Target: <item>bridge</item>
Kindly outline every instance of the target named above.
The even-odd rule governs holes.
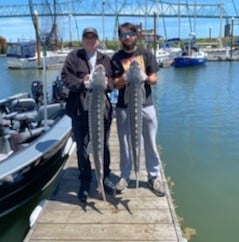
[[[199,3],[195,0],[193,2],[195,3],[188,3],[188,0],[174,0],[174,2],[165,0],[73,0],[55,0],[51,1],[45,0],[40,1],[28,0],[29,4],[17,4],[13,5],[0,3],[0,18],[8,18],[29,17],[33,16],[33,12],[37,12],[40,17],[55,17],[54,19],[59,16],[76,17],[79,19],[85,17],[99,17],[103,19],[109,17],[114,18],[114,39],[115,39],[120,16],[121,17],[126,17],[143,19],[151,21],[155,16],[164,20],[166,18],[189,18],[191,33],[192,29],[191,18],[198,19],[196,18],[207,19],[216,19],[220,20],[221,31],[222,33],[222,21],[224,20],[229,21],[229,19],[235,19],[234,24],[238,24],[239,18],[237,12],[234,16],[231,11],[229,12],[221,0],[218,4]],[[103,27],[103,40],[104,38],[104,25]],[[194,30],[195,28],[196,22],[194,22]],[[147,23],[144,24],[147,28]]]
[[[223,3],[213,4],[188,3],[188,1],[183,2],[175,0],[174,3],[165,1],[155,0],[113,0],[115,1],[109,0],[78,0],[61,2],[56,0],[51,2],[47,1],[43,1],[40,3],[34,3],[34,1],[29,0],[29,4],[18,4],[13,5],[5,4],[0,4],[0,18],[15,17],[27,17],[32,15],[29,5],[33,9],[38,12],[39,16],[49,16],[53,14],[60,16],[67,16],[71,15],[78,16],[96,16],[125,17],[129,16],[142,17],[148,16],[149,17],[153,17],[155,13],[160,17],[179,17],[213,18],[232,18],[230,17],[238,18],[238,16],[233,16],[227,12]]]

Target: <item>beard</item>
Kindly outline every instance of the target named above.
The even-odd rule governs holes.
[[[130,43],[130,44],[122,42],[122,46],[124,50],[125,49],[127,51],[133,51],[135,49],[137,41],[137,39],[135,39],[135,40]]]

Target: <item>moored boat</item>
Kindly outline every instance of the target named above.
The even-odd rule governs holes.
[[[201,51],[200,51],[198,46],[196,46],[196,40],[194,35],[193,34],[193,38],[186,41],[185,41],[182,54],[181,56],[176,56],[174,59],[174,66],[177,67],[185,67],[196,66],[204,64],[207,62],[207,54]]]
[[[38,61],[36,49],[36,41],[26,40],[20,40],[22,41],[15,42],[11,42],[7,44],[7,51],[6,58],[7,67],[11,69],[22,69],[37,68],[41,68],[42,64],[39,67],[38,62]],[[65,59],[70,50],[66,49],[68,50],[48,51],[47,50],[46,57],[46,67],[49,68],[54,68],[55,66],[59,66],[63,65]],[[42,63],[42,59],[43,59],[42,52],[40,58],[40,63]]]
[[[186,54],[186,55],[179,56],[174,58],[174,66],[177,67],[185,67],[196,66],[204,64],[207,62],[207,57],[206,53],[198,51],[199,52],[195,52],[189,55]]]
[[[41,92],[35,92],[34,99],[24,93],[16,95],[0,100],[0,218],[20,207],[49,186],[60,171],[70,153],[73,143],[71,132],[71,126],[70,119],[64,113],[64,101],[60,100],[56,100],[46,105],[41,105]],[[40,86],[36,81],[32,87],[36,90],[36,86]]]
[[[115,53],[113,49],[109,49],[107,48],[103,45],[98,45],[97,49],[99,49],[97,50],[104,54],[109,55],[107,56],[112,57],[114,53]]]
[[[169,52],[167,50],[163,49],[159,48],[161,49],[156,49],[156,60],[159,66],[163,67],[165,64],[171,62],[172,65],[172,59]]]

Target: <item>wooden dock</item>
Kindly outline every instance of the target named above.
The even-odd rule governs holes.
[[[154,195],[147,187],[147,176],[144,167],[144,156],[142,156],[142,171],[140,177],[140,186],[137,190],[135,187],[134,172],[132,171],[132,180],[126,193],[121,195],[111,196],[107,195],[107,202],[102,201],[97,195],[96,190],[96,180],[94,176],[88,200],[86,205],[82,205],[77,198],[77,194],[79,187],[78,173],[75,151],[67,161],[64,168],[59,176],[56,188],[47,200],[39,217],[25,238],[24,242],[35,242],[84,241],[91,242],[118,241],[125,242],[134,241],[141,242],[139,241],[184,242],[186,241],[182,236],[181,230],[177,220],[171,197],[163,171],[162,172],[163,181],[167,192],[166,196],[161,198]],[[116,183],[119,178],[119,147],[116,129],[115,119],[112,124],[110,143],[112,165],[111,166],[112,174],[111,179]]]

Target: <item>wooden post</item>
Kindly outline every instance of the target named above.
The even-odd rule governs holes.
[[[39,27],[38,18],[38,14],[35,10],[34,15],[34,19],[35,31],[36,39],[37,55],[37,67],[40,68],[41,66],[41,46],[39,36]]]

